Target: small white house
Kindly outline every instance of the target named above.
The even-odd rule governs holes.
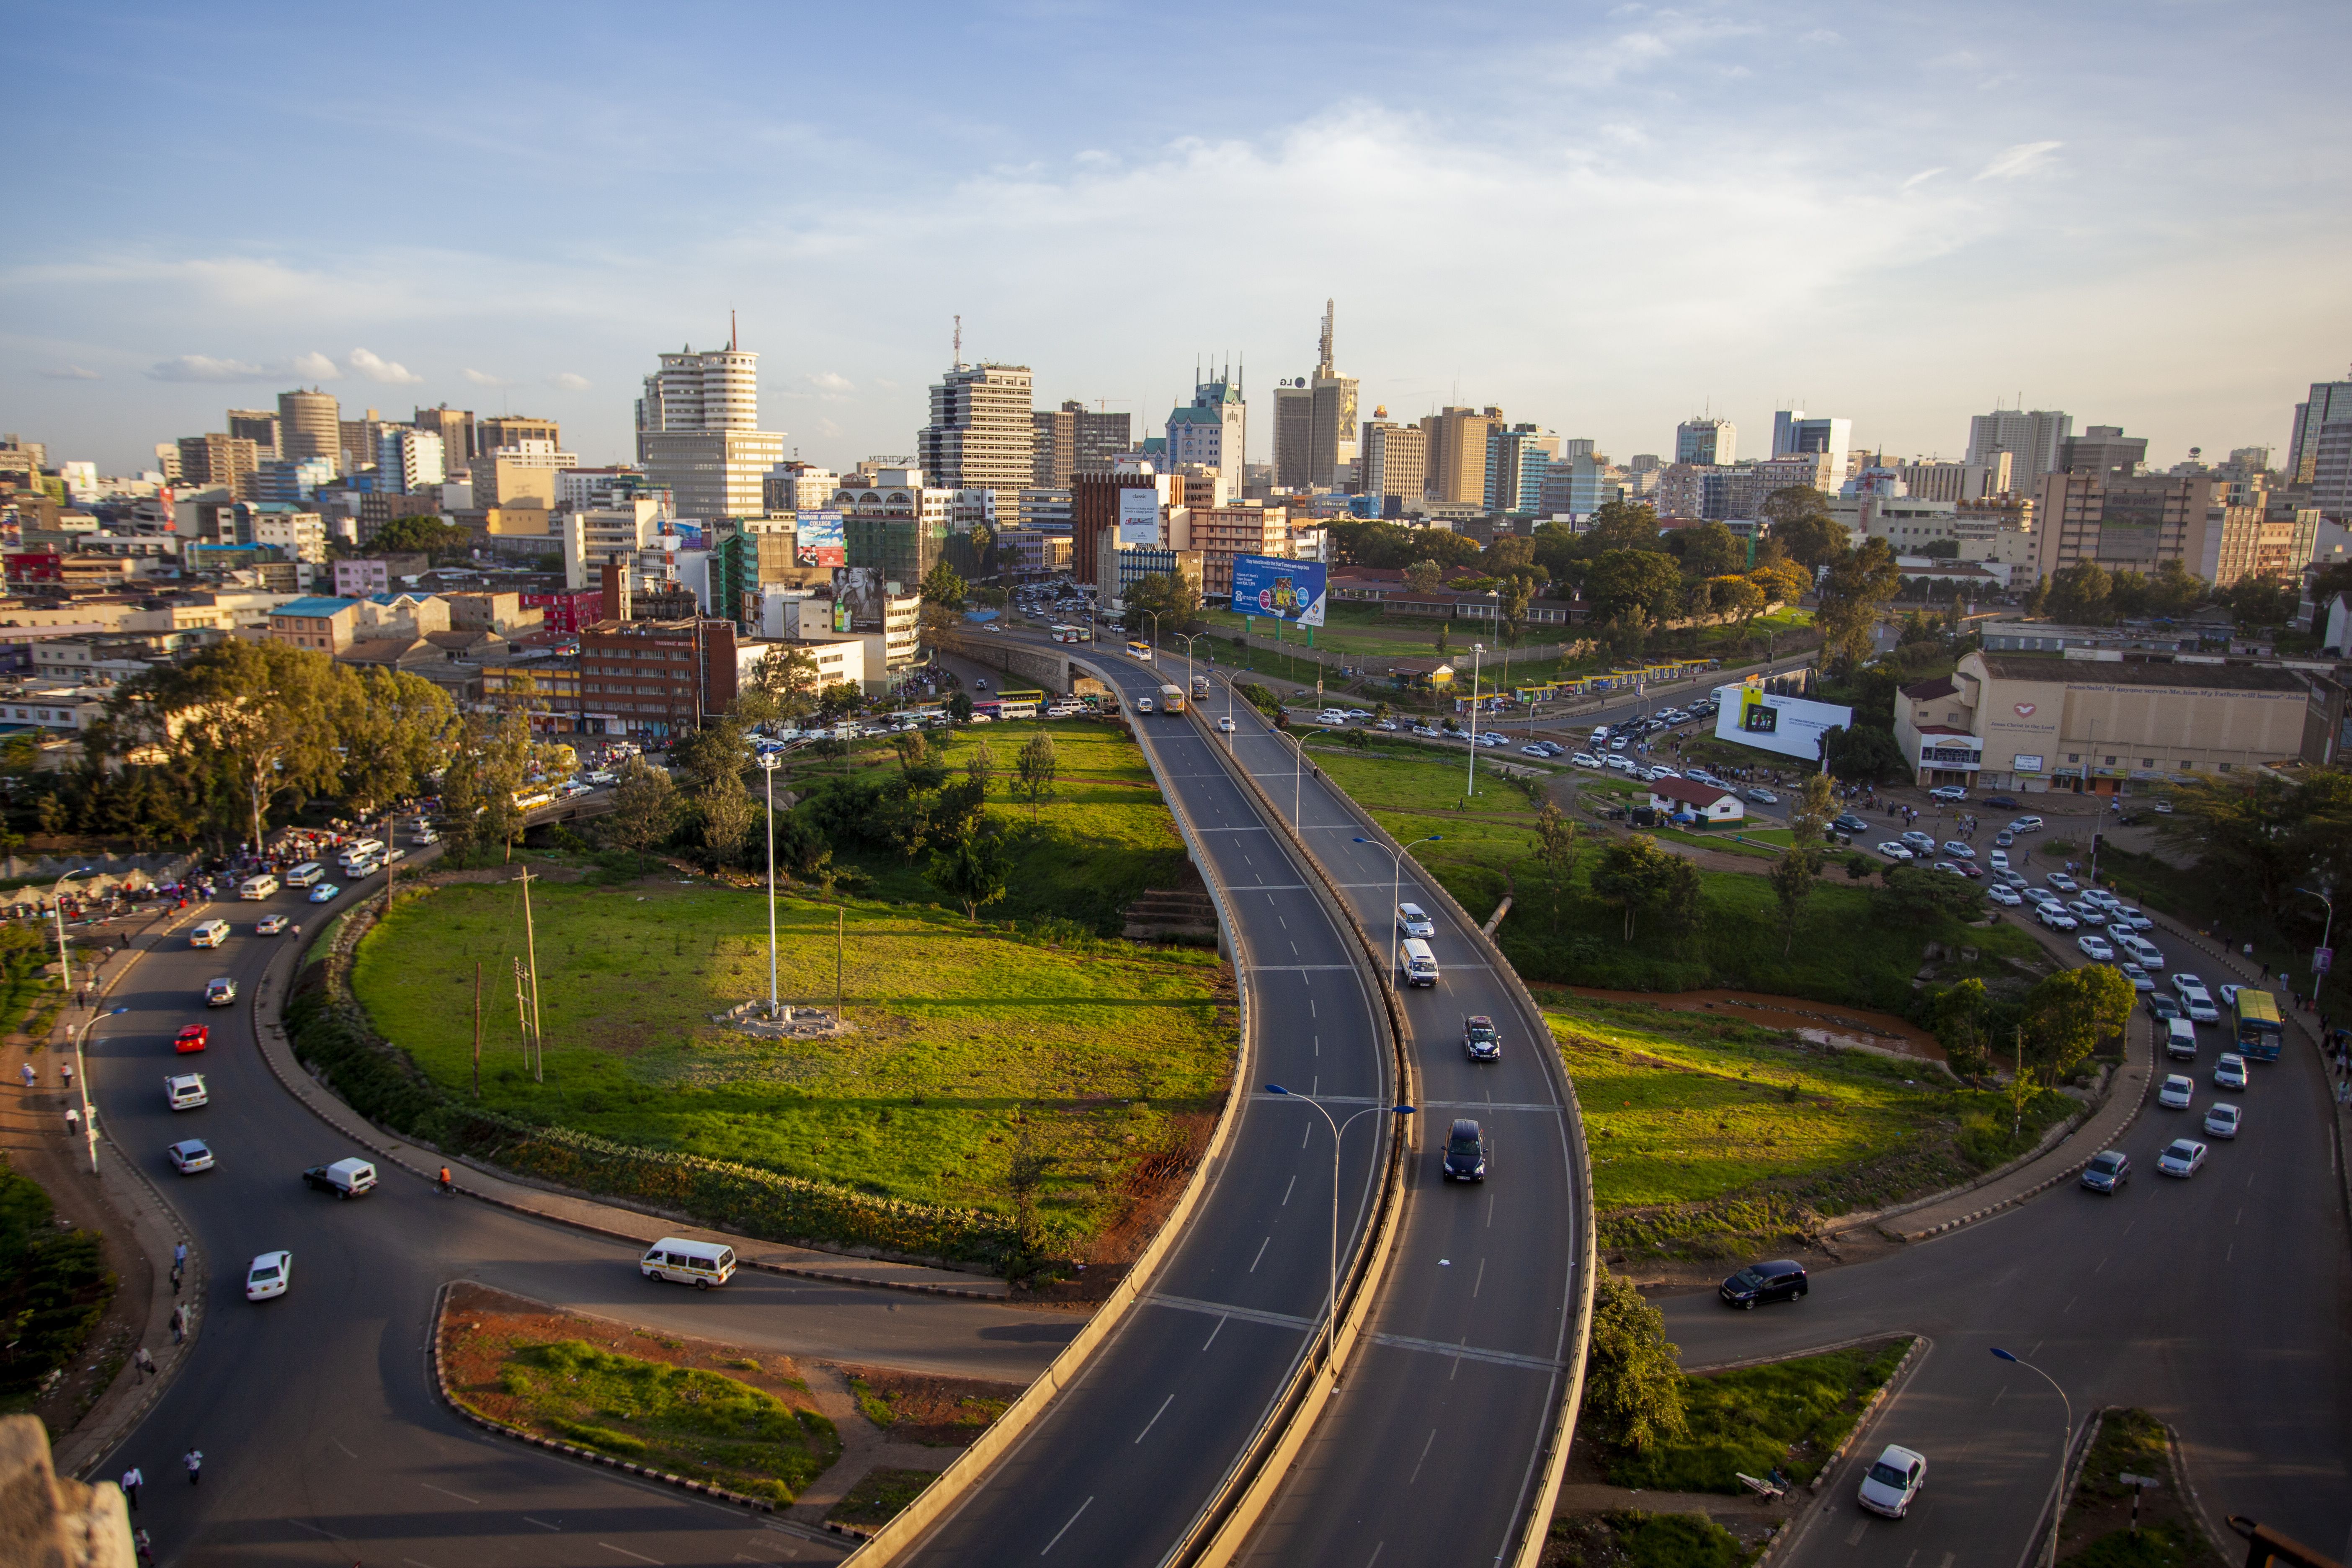
[[[1744,805],[1735,795],[1722,789],[1681,779],[1661,779],[1650,784],[1649,804],[1653,809],[1668,815],[1687,810],[1707,824],[1738,823],[1744,819]]]

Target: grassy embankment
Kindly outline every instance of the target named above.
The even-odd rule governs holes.
[[[377,1027],[455,1100],[471,1102],[475,971],[484,975],[483,1105],[523,1121],[565,1126],[622,1143],[734,1163],[895,1198],[1011,1215],[1008,1170],[1024,1146],[1045,1162],[1037,1211],[1049,1237],[1077,1253],[1126,1209],[1131,1186],[1182,1146],[1220,1102],[1231,1067],[1234,1019],[1218,961],[1209,952],[1120,947],[1055,948],[927,910],[848,906],[843,984],[852,1033],[836,1040],[760,1041],[709,1023],[708,1015],[767,993],[765,899],[750,892],[664,881],[619,886],[539,883],[532,891],[546,1051],[544,1083],[527,1071],[518,1033],[511,961],[524,951],[519,893],[510,886],[454,885],[404,903],[360,945],[352,984]],[[835,991],[835,907],[786,900],[779,907],[781,995],[830,1005]]]
[[[26,1411],[48,1385],[51,1373],[73,1364],[104,1315],[119,1282],[104,1267],[99,1234],[89,1231],[58,1232],[50,1198],[38,1184],[15,1172],[0,1154],[0,1324],[8,1328],[6,1355],[0,1359],[0,1414]]]
[[[2221,1568],[2232,1559],[2217,1551],[2192,1515],[2171,1459],[2171,1447],[2165,1425],[2145,1409],[2126,1408],[2103,1411],[2098,1437],[2079,1473],[2069,1505],[2058,1561],[2074,1568]],[[2158,1484],[2140,1493],[2135,1513],[2132,1491],[2117,1479],[2124,1473],[2153,1478]]]
[[[1724,1018],[1545,991],[1539,994],[1585,1116],[1602,1247],[1651,1256],[1723,1257],[1801,1242],[1827,1217],[1893,1205],[1962,1183],[2032,1147],[2047,1126],[2075,1110],[2078,1102],[2047,1090],[2027,1105],[2021,1131],[2011,1137],[2011,1105],[2005,1094],[1960,1089],[1922,1064],[1807,1044],[1780,1031]]]
[[[1659,1440],[1645,1454],[1614,1453],[1606,1463],[1613,1484],[1647,1490],[1696,1491],[1746,1495],[1738,1474],[1764,1478],[1775,1467],[1794,1482],[1809,1482],[1856,1424],[1872,1392],[1888,1380],[1911,1342],[1904,1337],[1738,1370],[1684,1378],[1687,1435]]]

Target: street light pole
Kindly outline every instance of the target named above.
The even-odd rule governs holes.
[[[1287,1089],[1277,1084],[1267,1084],[1267,1092],[1273,1095],[1299,1100],[1321,1115],[1334,1133],[1329,1252],[1329,1282],[1324,1329],[1326,1365],[1334,1352],[1336,1327],[1337,1239],[1341,1138],[1347,1127],[1361,1117],[1382,1110],[1400,1117],[1415,1113],[1416,1108],[1408,1104],[1369,1107],[1351,1115],[1344,1122],[1335,1122],[1328,1110],[1313,1097]]]
[[[72,990],[69,958],[62,916],[61,890],[65,882],[76,877],[90,874],[91,868],[71,869],[60,876],[53,885],[51,899],[58,946],[61,985],[66,1005],[70,1006],[72,1000]]]
[[[2297,891],[2319,900],[2326,907],[2327,912],[2323,930],[2323,938],[2319,946],[2322,951],[2327,951],[2331,948],[2333,908],[2332,898],[2328,891],[2297,888]],[[2327,971],[2315,969],[2313,993],[2315,997]],[[2328,888],[2329,884],[2322,882],[2323,889]],[[2330,962],[2332,967],[2332,951]]]
[[[1479,687],[1479,673],[1483,652],[1483,644],[1474,643],[1474,687],[1470,712],[1469,744],[1469,766],[1465,789],[1465,801],[1475,795],[1475,773],[1477,744],[1477,728],[1476,724]]]
[[[1395,912],[1401,894],[1401,862],[1405,850],[1421,843],[1442,841],[1443,835],[1430,835],[1423,838],[1396,846],[1392,853],[1392,886],[1391,928],[1391,944],[1389,984],[1393,990],[1397,961],[1397,918]],[[1381,847],[1375,841],[1360,837],[1353,838],[1353,843]]]
[[[98,1174],[97,1129],[95,1122],[95,1108],[89,1097],[89,1083],[84,1049],[89,1031],[100,1017],[119,1016],[129,1011],[128,1006],[118,1006],[105,1014],[94,1016],[80,1026],[75,1036],[75,1069],[79,1090],[84,1132],[92,1175]]]
[[[1299,828],[1300,806],[1303,789],[1303,745],[1305,738],[1329,731],[1324,729],[1309,731],[1304,736],[1290,736],[1296,751],[1294,783],[1294,832]],[[1288,731],[1277,731],[1281,734],[1288,735]]]
[[[1991,1353],[2000,1360],[2028,1368],[2045,1379],[2061,1398],[2065,1418],[2059,1464],[2055,1513],[2052,1528],[2049,1561],[2052,1568],[2055,1568],[2065,1501],[2066,1479],[2071,1454],[2072,1429],[2071,1401],[2056,1380],[2038,1366],[1999,1347],[1991,1347]]]
[[[765,781],[767,817],[766,835],[769,939],[771,964],[771,1005],[769,1016],[772,1020],[780,1016],[775,874],[773,846],[773,775],[782,760],[782,752],[770,752],[760,754],[759,761]]]

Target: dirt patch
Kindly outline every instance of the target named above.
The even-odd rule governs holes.
[[[935,1472],[877,1466],[860,1478],[845,1497],[825,1514],[825,1521],[872,1530],[896,1517],[938,1477]]]
[[[1014,1285],[1010,1299],[1017,1303],[1081,1306],[1105,1301],[1160,1229],[1199,1162],[1215,1126],[1216,1112],[1171,1113],[1171,1136],[1158,1150],[1141,1158],[1126,1173],[1120,1185],[1121,1209],[1116,1218],[1087,1244],[1083,1255],[1071,1260],[1077,1270],[1072,1278]]]
[[[1679,992],[1624,992],[1581,986],[1559,988],[1597,999],[1652,1005],[1668,1010],[1713,1013],[1742,1022],[1789,1031],[1817,1044],[1874,1047],[1939,1063],[1948,1060],[1943,1047],[1923,1029],[1894,1015],[1770,994],[1717,989]]]
[[[843,1365],[839,1369],[846,1379],[865,1417],[897,1441],[948,1447],[966,1447],[986,1429],[1023,1391],[1025,1384],[938,1376],[863,1365]]]

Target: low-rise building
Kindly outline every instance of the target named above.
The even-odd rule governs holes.
[[[1744,819],[1743,803],[1727,790],[1685,779],[1659,779],[1649,785],[1649,805],[1653,810],[1670,816],[1685,810],[1709,825],[1738,822]]]
[[[738,691],[733,621],[698,617],[675,620],[604,620],[580,632],[583,720],[605,733],[668,737],[698,729],[706,714],[725,710]]]

